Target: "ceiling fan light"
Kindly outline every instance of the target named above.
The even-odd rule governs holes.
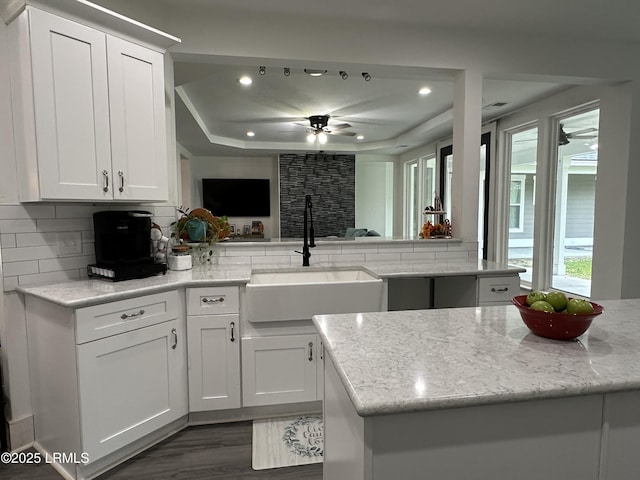
[[[321,76],[327,72],[327,70],[315,69],[304,69],[304,72],[311,76],[312,76],[316,77]]]
[[[312,143],[314,142],[316,137],[315,134],[311,133],[309,133],[306,138],[308,143]]]
[[[326,134],[323,132],[321,132],[317,135],[318,141],[321,144],[326,144],[328,139]]]

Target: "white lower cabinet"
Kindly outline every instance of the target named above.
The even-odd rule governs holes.
[[[256,337],[246,337],[242,339],[242,370],[243,406],[257,406],[314,401],[318,399],[318,375],[321,350],[318,334],[301,334],[299,335],[287,335]]]
[[[240,355],[239,316],[235,314],[219,315],[187,316],[187,332],[189,351],[189,411],[203,411],[236,408],[240,408],[241,404],[240,385]]]
[[[74,309],[61,306],[30,295],[25,297],[35,445],[38,450],[49,453],[62,452],[79,457],[84,453],[88,458],[88,464],[61,463],[57,466],[73,478],[92,477],[107,466],[113,465],[184,423],[188,412],[186,333],[183,300],[177,290]]]
[[[88,453],[91,459],[100,458],[119,449],[177,419],[185,413],[184,408],[175,408],[182,403],[181,380],[184,368],[185,336],[181,322],[177,319],[77,346],[78,378],[80,407],[82,415],[81,432],[83,451]]]

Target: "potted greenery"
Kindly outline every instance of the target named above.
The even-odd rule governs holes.
[[[173,240],[173,245],[172,249],[177,252],[189,250],[190,244],[212,244],[227,237],[230,232],[230,226],[226,216],[219,217],[215,216],[208,210],[201,208],[197,208],[191,211],[187,208],[181,206],[176,210],[183,215],[177,220],[171,224],[171,236]]]

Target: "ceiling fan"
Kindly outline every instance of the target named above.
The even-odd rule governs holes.
[[[598,131],[598,129],[593,127],[583,129],[567,133],[564,129],[564,124],[559,124],[558,143],[560,145],[566,145],[570,143],[570,139],[593,139],[598,137],[597,133],[593,133]]]
[[[330,115],[314,115],[307,117],[309,125],[298,123],[300,125],[307,127],[310,135],[317,136],[320,140],[320,134],[329,135],[355,136],[357,133],[344,131],[344,129],[350,128],[351,124],[345,123],[328,126]]]

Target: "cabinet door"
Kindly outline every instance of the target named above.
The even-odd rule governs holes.
[[[186,353],[184,333],[180,320],[174,320],[77,346],[78,378],[80,402],[82,450],[88,453],[92,461],[102,457],[176,420],[187,413],[186,396]]]
[[[318,354],[317,335],[297,335],[242,338],[242,356],[243,406],[254,406],[313,401],[317,400],[317,360]]]
[[[30,22],[36,143],[41,199],[98,199],[111,198],[112,194],[103,190],[106,180],[102,172],[111,173],[111,161],[107,70],[105,35],[93,29],[36,9],[30,9]]]
[[[166,138],[165,124],[164,79],[163,55],[154,51],[115,37],[107,36],[107,47],[112,154],[112,167],[114,186],[114,200],[148,200],[165,201],[168,197],[167,187]]]
[[[235,408],[241,408],[240,385],[240,358],[239,315],[188,316],[187,321],[189,380],[189,411],[200,411]]]

